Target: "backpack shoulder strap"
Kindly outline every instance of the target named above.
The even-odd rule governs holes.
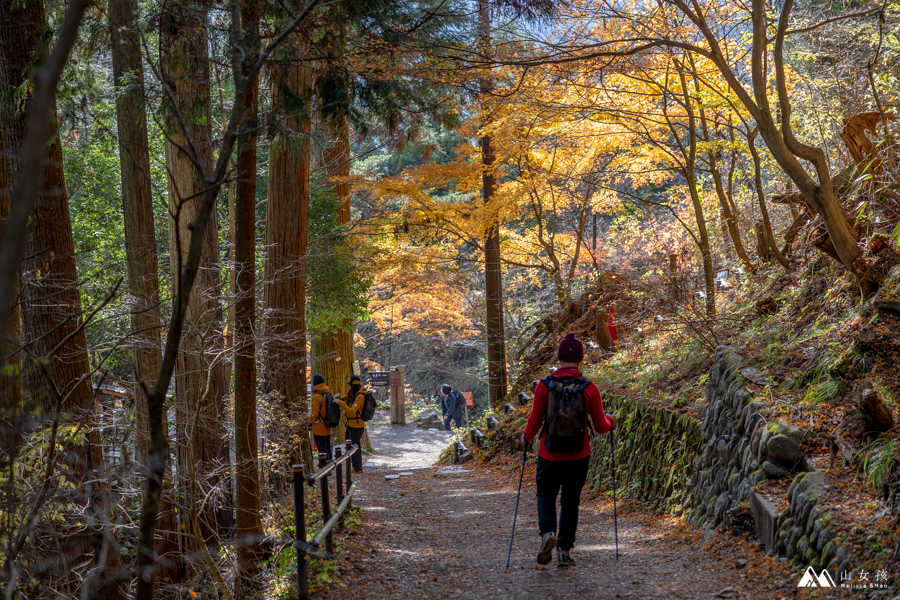
[[[362,411],[365,405],[365,397],[367,392],[362,392],[360,389],[355,395],[352,402],[348,402],[348,408],[352,409],[361,395],[363,399],[362,405],[357,408],[356,411],[355,416],[351,418],[349,410],[347,413],[348,420],[361,421],[361,417]]]
[[[314,423],[324,420],[324,414],[326,395],[321,392],[317,392],[313,391],[313,399],[315,395],[320,395],[322,399],[320,405],[316,420],[312,422]]]
[[[582,377],[578,377],[572,379],[568,387],[569,387],[570,391],[577,392],[583,391],[585,389],[592,383],[589,379]]]
[[[560,378],[553,375],[550,375],[540,380],[545,386],[547,389],[547,404],[544,410],[542,426],[538,435],[538,439],[542,438],[546,430],[548,421],[547,414],[547,410],[549,407],[549,397],[550,393],[559,389]]]
[[[540,380],[549,390],[558,388],[559,384],[562,380],[558,377],[551,375]]]

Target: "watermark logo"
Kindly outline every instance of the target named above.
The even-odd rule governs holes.
[[[809,566],[798,584],[798,587],[805,588],[816,587],[831,588],[836,587],[834,581],[828,571],[824,569],[817,575],[812,566]]]
[[[840,584],[836,584],[828,570],[824,568],[818,575],[813,567],[809,566],[797,584],[798,588],[836,588],[861,590],[866,589],[889,589],[887,570],[879,570],[872,572],[865,570],[856,571],[858,576],[854,577],[854,571],[848,570],[840,571],[839,576]]]

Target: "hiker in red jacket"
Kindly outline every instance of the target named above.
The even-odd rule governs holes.
[[[616,417],[605,414],[599,389],[582,375],[578,368],[584,356],[583,342],[570,332],[559,344],[557,354],[559,368],[539,383],[535,391],[533,406],[522,439],[527,445],[540,433],[536,478],[538,512],[541,544],[537,559],[539,566],[550,563],[553,548],[557,547],[558,567],[575,566],[570,554],[575,541],[580,495],[586,480],[591,451],[590,440],[590,428],[601,435],[617,427]],[[556,499],[561,489],[559,524],[557,531]]]

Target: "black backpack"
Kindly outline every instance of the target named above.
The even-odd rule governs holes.
[[[583,450],[587,423],[587,410],[584,395],[584,391],[591,381],[582,377],[561,379],[553,375],[542,380],[548,391],[546,412],[544,418],[544,429],[546,433],[545,444],[546,449],[551,452],[578,452]]]
[[[452,405],[452,411],[455,413],[461,409],[465,406],[465,399],[461,393],[457,390],[453,390],[451,393],[454,401]]]
[[[367,390],[365,394],[365,398],[364,405],[360,414],[361,419],[365,422],[371,421],[375,414],[377,403],[373,394],[371,391]]]
[[[322,414],[321,419],[325,426],[331,428],[337,427],[339,425],[341,416],[341,410],[339,405],[334,400],[334,396],[330,393],[323,394],[322,409],[320,409],[325,414]]]

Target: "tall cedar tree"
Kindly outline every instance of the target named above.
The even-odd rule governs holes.
[[[176,369],[176,415],[179,513],[180,529],[194,534],[185,537],[184,553],[192,556],[202,541],[209,544],[225,534],[233,519],[229,448],[225,422],[227,388],[225,379],[218,257],[218,222],[214,211],[206,227],[203,251],[195,288],[190,296],[187,319]],[[213,154],[210,106],[210,71],[207,40],[208,8],[203,0],[165,3],[160,18],[160,67],[165,88],[164,107],[170,219],[170,249],[173,284],[177,289],[183,264],[187,255],[192,223],[196,219],[206,183],[193,161],[198,161],[206,173],[213,172]],[[201,530],[194,531],[192,515],[201,510],[198,516]]]
[[[237,142],[237,176],[234,205],[235,219],[234,241],[235,269],[235,313],[234,355],[235,390],[234,395],[236,498],[236,538],[238,562],[237,596],[252,597],[254,578],[260,558],[263,533],[260,516],[256,390],[256,350],[254,334],[256,319],[255,269],[256,251],[256,180],[259,76],[252,78],[247,88],[243,132]],[[258,59],[260,9],[259,0],[246,0],[241,7],[242,39],[239,45],[247,52],[242,67],[245,77]]]
[[[136,20],[137,4],[136,0],[109,0],[108,7],[113,72],[117,95],[116,109],[130,306],[132,351],[134,376],[136,459],[149,470],[150,432],[149,428],[147,396],[159,373],[162,356],[160,334],[163,324],[159,306],[159,281],[150,169],[145,90],[141,49],[141,39]],[[168,490],[164,495],[157,526],[158,536],[156,547],[159,557],[157,574],[173,582],[180,581],[181,573],[175,508]]]
[[[8,470],[21,442],[22,397],[21,356],[17,349],[20,343],[21,331],[21,318],[19,305],[17,300],[12,307],[9,316],[8,339],[4,342],[0,341],[0,364],[4,367],[0,372],[0,470]],[[3,142],[2,123],[0,121],[0,244],[2,240],[10,210],[11,191],[9,184],[6,153]],[[9,511],[16,501],[10,486],[4,486],[0,498],[0,506]],[[12,298],[18,298],[19,277],[14,280]],[[11,532],[4,531],[5,538],[10,539]]]
[[[282,413],[291,427],[301,422],[299,439],[291,436],[292,432],[278,439],[290,446],[288,450],[291,462],[311,461],[307,427],[303,418],[308,411],[305,307],[306,303],[306,265],[310,184],[310,120],[309,115],[310,69],[300,61],[295,38],[282,49],[282,58],[272,62],[269,68],[274,122],[269,160],[267,213],[266,220],[266,254],[264,280],[265,381],[266,391],[280,395]]]
[[[322,157],[327,178],[331,189],[338,202],[337,213],[337,223],[346,226],[350,224],[351,213],[349,177],[350,173],[350,133],[348,117],[351,105],[349,76],[343,61],[347,42],[348,16],[340,6],[329,9],[325,34],[319,48],[324,55],[319,75],[320,80],[321,128],[326,138],[326,145]],[[335,393],[340,393],[352,372],[352,365],[355,359],[355,352],[353,340],[354,324],[351,318],[345,318],[340,327],[328,331],[314,332],[311,347],[313,372],[322,374]],[[344,417],[339,428],[334,431],[338,442],[343,441],[346,424]]]
[[[108,568],[119,563],[118,545],[114,537],[105,533],[104,524],[109,523],[108,490],[103,472],[103,454],[99,430],[95,424],[87,342],[82,323],[82,312],[61,145],[58,136],[54,136],[46,149],[39,192],[26,238],[21,266],[21,300],[23,367],[29,405],[22,408],[25,415],[39,408],[44,415],[55,415],[60,408],[71,423],[87,425],[83,443],[74,446],[64,457],[67,476],[74,485],[69,501],[74,510],[66,522],[84,521],[86,513],[89,525],[63,532],[57,556],[60,568],[54,575],[69,593],[78,594],[86,574],[61,567],[82,562],[82,557],[94,554],[94,562],[105,556],[108,565],[100,565],[101,579],[111,575]],[[14,189],[21,166],[20,153],[25,137],[28,101],[23,112],[13,100],[21,89],[33,90],[29,82],[33,71],[46,57],[48,28],[43,3],[39,0],[20,2],[1,0],[0,5],[0,127],[6,152],[8,187]],[[102,583],[96,594],[121,598],[120,585]],[[56,123],[55,103],[47,118]],[[50,425],[37,422],[28,426]]]

